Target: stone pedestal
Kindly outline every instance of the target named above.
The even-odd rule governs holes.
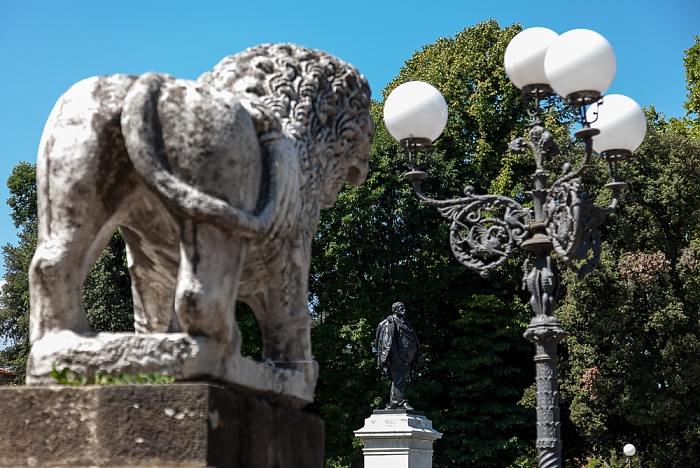
[[[366,418],[364,427],[354,432],[357,437],[362,439],[364,443],[364,468],[432,468],[433,441],[442,437],[442,433],[438,432],[432,428],[432,423],[422,412],[401,410],[375,410],[370,418]]]
[[[319,417],[293,408],[273,404],[264,399],[235,392],[225,387],[203,383],[162,385],[9,387],[0,389],[0,466],[57,466],[200,467],[205,466],[228,467],[324,467],[324,423]]]

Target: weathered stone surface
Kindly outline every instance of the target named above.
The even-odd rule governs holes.
[[[264,394],[269,399],[302,408],[313,394],[318,370],[315,362],[297,364],[296,368],[284,368],[239,357],[220,358],[220,345],[213,340],[200,337],[194,338],[184,333],[139,334],[121,333],[101,333],[95,336],[82,336],[70,331],[47,334],[34,344],[28,362],[27,382],[31,385],[53,384],[55,380],[49,375],[54,367],[58,369],[68,368],[76,374],[90,378],[99,373],[113,375],[144,373],[155,373],[166,374],[180,381],[212,380],[223,381]],[[305,371],[298,370],[307,366]]]
[[[375,410],[370,418],[366,418],[364,427],[354,432],[357,437],[363,440],[364,468],[432,468],[433,441],[441,438],[443,434],[433,429],[431,421],[422,412],[416,411],[396,409],[397,410]]]
[[[361,184],[366,179],[373,126],[369,111],[370,91],[366,79],[352,66],[324,52],[288,44],[267,44],[224,59],[194,82],[156,73],[94,77],[78,82],[60,98],[47,121],[37,157],[37,186],[39,225],[37,249],[30,267],[30,383],[42,383],[57,352],[62,362],[105,372],[154,367],[154,339],[164,339],[164,367],[178,377],[211,376],[260,391],[277,393],[301,404],[311,403],[318,370],[311,356],[308,281],[311,247],[321,209],[332,206],[343,183]],[[136,332],[151,339],[90,336],[82,300],[83,279],[118,226],[125,241],[132,284]],[[241,335],[234,316],[237,299],[248,304],[256,316],[263,339],[262,359],[272,365],[272,370],[241,357]],[[99,360],[101,346],[118,361]],[[69,353],[60,353],[61,339],[72,348]],[[171,339],[158,334],[183,333]]]
[[[245,395],[220,386],[205,384],[61,387],[57,386],[0,389],[0,412],[3,416],[0,426],[0,467],[36,466],[121,466],[128,467],[205,466],[255,468],[275,467],[304,468],[322,467],[324,463],[324,425],[320,418],[293,408],[272,404],[263,399]]]

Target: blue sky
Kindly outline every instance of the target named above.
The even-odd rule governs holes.
[[[143,0],[97,1],[60,1],[0,0],[0,245],[17,242],[5,200],[8,196],[5,182],[13,167],[20,161],[36,162],[36,151],[45,120],[58,97],[74,82],[89,76],[116,73],[138,74],[154,70],[193,80],[223,58],[257,44],[269,42],[289,42],[322,49],[356,65],[369,80],[375,99],[381,99],[381,91],[398,73],[401,66],[417,50],[441,37],[450,37],[470,26],[494,17],[503,27],[518,22],[525,27],[544,26],[561,33],[574,28],[595,29],[609,40],[616,52],[619,70],[609,93],[627,94],[643,106],[653,105],[668,116],[682,116],[686,92],[682,53],[693,44],[693,35],[700,35],[700,0],[617,0],[577,2],[564,0],[510,1],[435,0],[431,2],[362,0],[344,2],[320,1],[151,1]]]

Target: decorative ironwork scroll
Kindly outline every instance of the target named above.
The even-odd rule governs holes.
[[[580,242],[581,232],[579,228],[580,222],[581,202],[579,196],[579,191],[581,183],[581,168],[575,171],[571,171],[571,165],[567,163],[563,168],[564,174],[556,181],[552,185],[547,194],[543,207],[546,232],[552,241],[554,249],[566,264],[578,247]]]
[[[464,189],[465,197],[457,199],[439,201],[435,200],[423,199],[426,204],[436,206],[442,215],[452,221],[450,228],[450,243],[453,254],[460,263],[485,278],[489,272],[504,263],[514,251],[530,234],[529,227],[531,220],[530,210],[522,207],[519,203],[505,197],[493,195],[480,196],[474,194],[474,188],[469,186]]]
[[[570,258],[568,260],[564,260],[569,269],[576,273],[579,280],[595,269],[599,265],[602,248],[601,234],[599,227],[603,223],[607,211],[591,204],[585,203],[587,194],[583,193],[581,195],[582,202],[580,206],[580,220],[578,226],[580,233],[580,239],[577,247]]]
[[[546,232],[551,240],[555,251],[566,265],[581,278],[595,269],[599,263],[601,252],[601,237],[599,227],[604,222],[604,217],[608,210],[600,208],[588,203],[588,193],[580,192],[581,180],[581,175],[588,165],[584,164],[575,171],[571,171],[571,165],[567,163],[563,168],[563,175],[556,181],[552,185],[548,191],[543,208]]]

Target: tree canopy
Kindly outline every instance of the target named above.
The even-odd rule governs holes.
[[[631,441],[649,466],[692,465],[700,449],[700,309],[700,238],[700,142],[672,132],[661,133],[653,128],[629,165],[628,179],[633,183],[621,209],[606,222],[604,257],[600,267],[584,282],[566,281],[567,290],[559,316],[569,334],[566,344],[568,358],[563,369],[563,392],[570,407],[570,414],[583,450],[604,457]]]
[[[677,132],[693,138],[700,138],[700,37],[695,36],[694,41],[694,45],[685,51],[684,63],[686,79],[687,99],[683,106],[686,110],[686,115],[682,117],[672,117],[668,124]]]
[[[685,51],[684,63],[686,75],[687,91],[688,89],[687,100],[683,107],[688,111],[689,116],[694,115],[697,125],[697,119],[700,119],[700,37],[696,36],[694,45]]]
[[[34,165],[21,161],[13,170],[7,181],[10,197],[7,202],[12,210],[11,215],[18,239],[18,246],[8,244],[2,247],[5,271],[4,282],[0,295],[0,335],[9,340],[8,346],[0,352],[0,363],[14,367],[18,380],[24,382],[27,355],[29,351],[29,290],[28,267],[36,247],[37,229],[36,174]]]

